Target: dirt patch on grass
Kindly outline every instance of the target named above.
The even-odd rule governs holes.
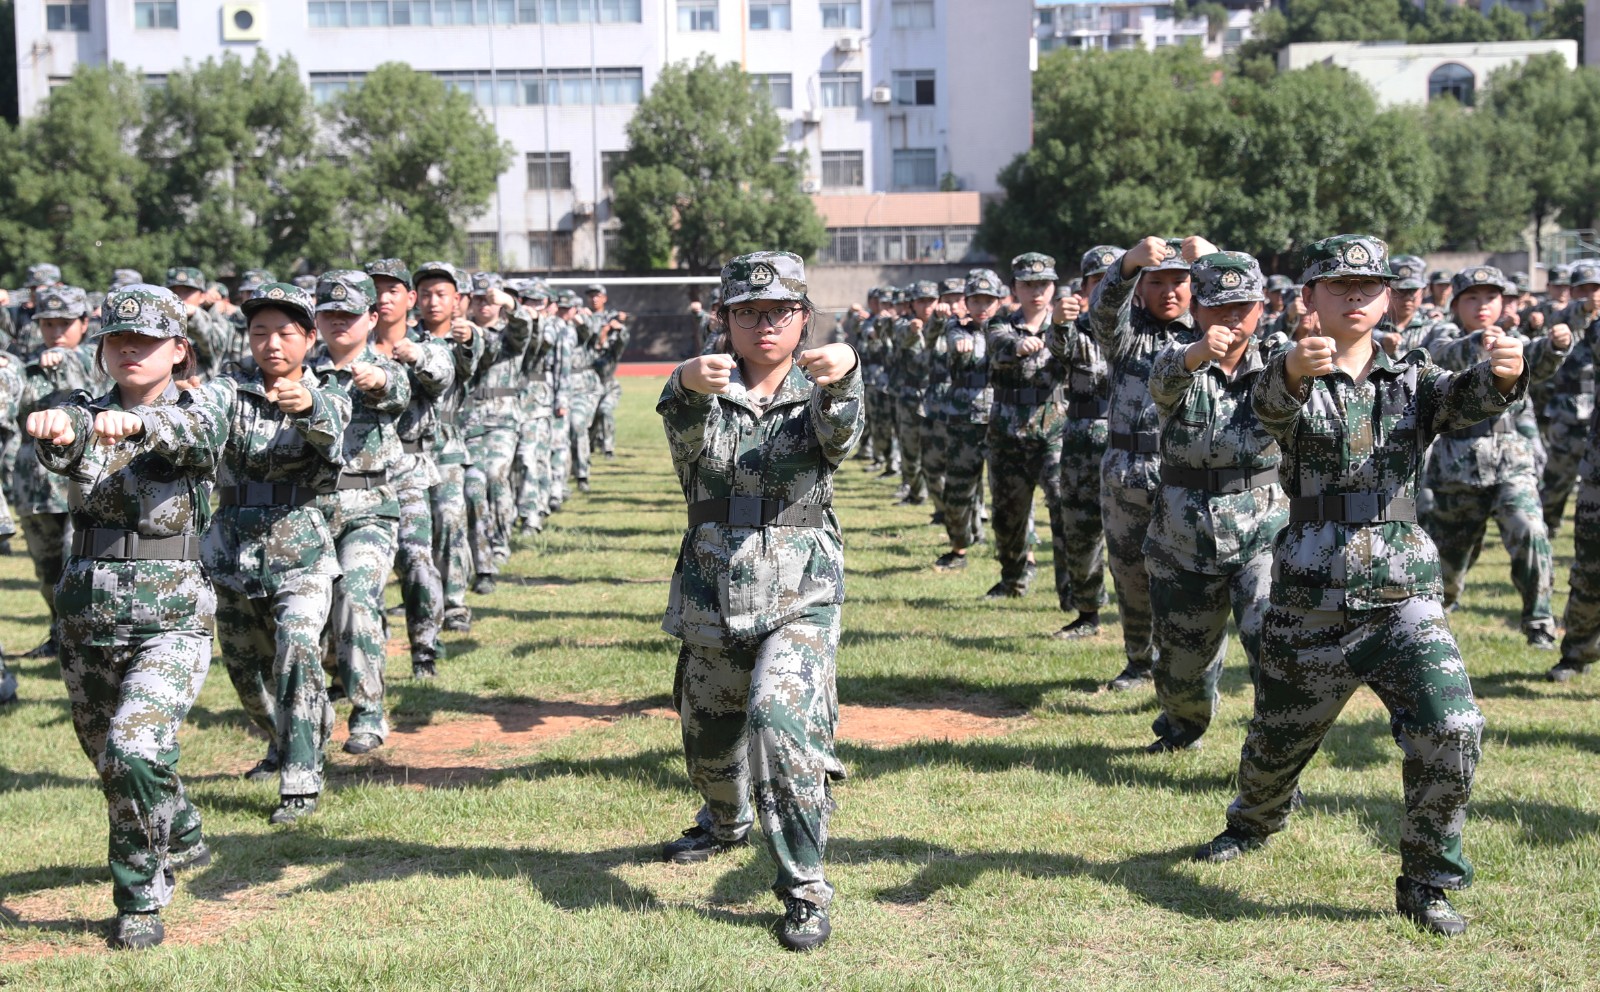
[[[1023,713],[1002,706],[994,700],[973,696],[932,702],[884,706],[841,705],[837,735],[839,740],[871,745],[896,745],[919,740],[959,741],[977,737],[1000,736],[1016,728],[1026,718]]]

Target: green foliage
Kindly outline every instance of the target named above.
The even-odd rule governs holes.
[[[1527,225],[1534,198],[1529,184],[1506,180],[1522,155],[1515,145],[1515,127],[1495,115],[1463,108],[1450,99],[1432,103],[1426,112],[1425,131],[1437,161],[1439,195],[1435,196],[1431,216],[1445,233],[1447,242],[1457,249],[1497,250],[1516,245]]]
[[[1520,65],[1494,72],[1478,101],[1477,116],[1497,118],[1507,160],[1503,177],[1528,187],[1532,198],[1529,220],[1539,224],[1559,216],[1571,225],[1585,225],[1596,216],[1595,188],[1600,176],[1600,73],[1591,68],[1570,70],[1559,56],[1552,54],[1535,57]]]
[[[1578,41],[1578,61],[1580,65],[1585,64],[1584,36],[1585,20],[1585,0],[1558,0],[1534,16],[1539,36],[1543,38],[1564,38]]]
[[[614,209],[622,223],[620,248],[623,264],[636,269],[676,266],[690,272],[713,272],[729,257],[756,250],[785,250],[809,258],[826,243],[826,231],[809,198],[800,191],[805,161],[782,157],[783,124],[766,99],[752,99],[748,78],[736,64],[719,65],[708,55],[692,64],[681,62],[666,66],[628,125],[628,148],[614,180]]]

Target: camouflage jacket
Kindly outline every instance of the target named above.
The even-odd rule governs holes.
[[[229,364],[240,363],[249,354],[247,336],[241,333],[227,316],[202,306],[188,318],[187,336],[193,349],[199,375],[208,378],[218,376]]]
[[[989,381],[989,365],[988,344],[990,331],[1005,328],[1004,319],[997,316],[984,326],[978,326],[969,318],[960,322],[949,320],[944,325],[945,352],[951,381],[944,413],[947,419],[960,423],[988,424],[993,404],[993,391]],[[964,341],[971,343],[971,350],[964,353],[957,350],[957,344]]]
[[[1107,418],[1112,439],[1103,461],[1103,476],[1128,489],[1153,491],[1159,483],[1159,454],[1133,452],[1116,447],[1116,435],[1150,435],[1159,429],[1159,417],[1147,383],[1155,356],[1172,345],[1188,345],[1198,337],[1191,316],[1186,312],[1170,323],[1159,321],[1143,308],[1133,306],[1132,292],[1139,278],[1124,279],[1120,265],[1112,265],[1095,291],[1090,310],[1090,326],[1107,362],[1110,385],[1110,406]]]
[[[454,366],[452,380],[435,398],[434,409],[438,429],[434,443],[434,455],[436,464],[441,466],[463,464],[469,461],[461,426],[471,382],[485,354],[488,342],[484,331],[479,327],[468,343],[456,342],[447,335],[436,337],[424,329],[418,329],[421,335],[448,349],[452,357]]]
[[[1280,460],[1279,445],[1258,421],[1250,403],[1250,392],[1266,366],[1257,349],[1248,348],[1231,378],[1216,362],[1206,362],[1192,373],[1185,368],[1186,345],[1173,345],[1162,351],[1153,361],[1148,388],[1158,409],[1161,424],[1160,457],[1163,468],[1260,471],[1276,468]],[[1229,493],[1162,482],[1154,498],[1145,552],[1175,567],[1194,572],[1222,575],[1270,550],[1272,542],[1288,519],[1288,500],[1277,482]]]
[[[597,333],[594,343],[594,369],[603,383],[613,382],[623,354],[631,338],[631,330],[625,324],[621,329],[611,332],[602,344]]]
[[[551,332],[554,336],[556,357],[554,366],[552,388],[552,405],[554,409],[563,410],[570,409],[574,388],[573,379],[582,357],[579,348],[576,327],[570,322],[555,317]]]
[[[75,529],[106,528],[157,538],[202,533],[210,514],[209,487],[215,452],[185,445],[166,449],[147,433],[112,445],[98,444],[92,434],[93,416],[102,411],[123,409],[116,389],[95,399],[86,390],[73,393],[61,407],[71,419],[76,439],[60,447],[41,441],[37,447],[40,464],[66,479]],[[107,646],[173,631],[208,631],[216,606],[209,578],[199,560],[116,560],[74,556],[68,560],[58,587],[58,608],[98,621],[92,644]],[[166,406],[180,402],[180,392],[171,384],[154,405]]]
[[[1487,362],[1452,374],[1431,363],[1421,350],[1395,360],[1377,348],[1368,377],[1360,385],[1339,370],[1303,384],[1298,395],[1288,391],[1285,372],[1286,353],[1274,356],[1254,386],[1252,405],[1263,427],[1276,438],[1283,452],[1279,476],[1289,497],[1366,493],[1414,499],[1423,456],[1434,437],[1442,431],[1464,428],[1498,414],[1526,394],[1526,374],[1508,397],[1500,394]],[[1274,605],[1311,610],[1367,609],[1391,605],[1408,597],[1442,595],[1437,550],[1419,523],[1404,521],[1358,524],[1326,520],[1290,521],[1275,542],[1271,601]]]
[[[1098,343],[1094,338],[1088,314],[1081,314],[1071,325],[1053,324],[1047,337],[1047,344],[1051,352],[1066,370],[1066,398],[1069,404],[1069,419],[1102,419],[1077,416],[1073,411],[1109,402],[1110,382],[1107,366]]]
[[[1046,346],[1026,357],[1018,354],[1019,345],[1028,337],[1045,339],[1051,331],[1049,323],[1044,323],[1038,331],[1027,329],[1020,309],[1010,317],[988,326],[988,350],[993,401],[988,437],[1027,440],[1047,439],[1062,432],[1065,412],[1059,389],[1066,370]],[[1023,390],[1032,390],[1032,397],[1018,394]]]
[[[889,367],[892,343],[890,331],[895,320],[887,317],[873,317],[864,322],[861,335],[862,343],[858,350],[865,387],[875,392],[886,392],[889,388]]]
[[[1403,328],[1397,330],[1389,317],[1385,316],[1374,330],[1375,339],[1379,335],[1397,335],[1399,339],[1397,354],[1403,355],[1414,349],[1424,346],[1424,342],[1438,323],[1437,319],[1431,317],[1419,308]]]
[[[923,329],[924,347],[928,363],[928,380],[923,399],[924,414],[930,418],[945,419],[949,408],[952,378],[948,345],[944,330],[945,326],[954,321],[954,317],[934,316]]]
[[[409,328],[405,337],[418,345],[420,355],[415,363],[403,366],[409,386],[410,398],[405,409],[396,420],[396,432],[403,443],[431,442],[424,447],[430,450],[439,430],[439,422],[436,406],[439,397],[449,390],[454,381],[455,367],[452,345],[448,342],[433,338],[418,328]]]
[[[471,381],[462,431],[468,437],[478,437],[492,430],[514,429],[519,419],[519,397],[524,385],[522,365],[535,333],[534,316],[527,308],[519,306],[495,327],[484,331],[485,352]]]
[[[713,522],[690,527],[682,540],[662,629],[692,643],[717,644],[734,637],[761,636],[815,608],[844,602],[843,550],[839,523],[832,509],[833,475],[866,429],[860,366],[837,382],[817,387],[794,366],[764,412],[748,399],[737,377],[725,395],[713,396],[684,390],[680,371],[673,373],[658,402],[674,464],[688,503],[739,496],[827,506],[824,527],[775,526],[756,528]]]
[[[1538,430],[1530,400],[1524,398],[1511,402],[1498,419],[1506,424],[1501,432],[1470,438],[1441,433],[1435,442],[1428,461],[1426,478],[1431,487],[1451,483],[1480,487],[1500,485],[1519,477],[1536,486],[1536,441]],[[1483,360],[1482,331],[1464,335],[1455,324],[1446,324],[1447,331],[1435,337],[1429,356],[1443,369],[1460,372]],[[1524,340],[1524,355],[1530,387],[1549,380],[1567,352],[1556,351],[1547,335],[1531,341]]]
[[[1593,420],[1596,386],[1596,358],[1600,351],[1600,313],[1589,319],[1578,304],[1572,304],[1556,322],[1567,322],[1574,336],[1571,349],[1556,371],[1549,384],[1548,396],[1542,411],[1545,419],[1571,426],[1586,424]]]
[[[553,315],[542,314],[537,318],[536,333],[525,352],[522,367],[523,384],[519,404],[523,417],[551,417],[553,407],[559,405],[561,384],[564,377],[559,371],[566,360],[564,350],[567,346],[568,334],[562,333],[566,323]]]
[[[608,310],[597,313],[580,313],[576,322],[578,348],[572,381],[574,388],[579,391],[598,392],[602,387],[600,366],[602,353],[611,345],[612,337],[608,335],[605,344],[601,343],[601,331],[608,322],[618,315],[615,311]]]
[[[25,364],[22,392],[15,408],[19,423],[34,412],[62,405],[76,392],[90,390],[103,378],[93,371],[94,349],[86,343],[75,350],[49,349],[63,354],[63,361],[48,370],[41,365],[42,353]],[[64,477],[45,468],[36,456],[39,444],[24,431],[12,480],[12,509],[22,516],[51,513],[69,512],[69,488]]]
[[[396,425],[398,417],[405,412],[411,399],[410,381],[403,366],[376,351],[368,343],[352,361],[375,365],[386,373],[387,381],[379,391],[365,392],[355,387],[349,365],[339,369],[323,346],[308,363],[318,379],[343,391],[350,403],[349,419],[342,432],[341,453],[341,473],[364,474],[386,472],[394,466],[403,453]]]
[[[323,492],[332,491],[342,466],[342,434],[351,417],[350,399],[334,380],[321,379],[307,368],[301,380],[312,394],[312,409],[292,418],[268,400],[260,373],[228,372],[185,394],[177,404],[136,408],[145,426],[147,443],[164,452],[197,447],[215,459],[219,490],[247,483],[283,484]],[[314,501],[296,505],[220,505],[205,533],[201,554],[215,584],[251,598],[272,597],[288,578],[303,573],[338,576],[341,572],[323,514]]]
[[[926,326],[918,327],[911,318],[902,318],[893,324],[891,331],[893,353],[895,357],[890,369],[890,390],[897,400],[921,403],[928,386],[929,376],[929,353],[924,333]]]

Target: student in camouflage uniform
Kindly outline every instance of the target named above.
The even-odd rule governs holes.
[[[591,433],[594,429],[600,404],[607,388],[601,377],[602,357],[614,351],[620,356],[619,340],[624,346],[627,338],[614,335],[626,334],[625,315],[605,308],[606,294],[603,286],[596,284],[586,288],[587,307],[579,311],[575,322],[579,348],[570,382],[568,421],[571,456],[571,469],[578,491],[588,493],[591,464]]]
[[[485,335],[469,321],[460,316],[462,274],[450,263],[434,261],[419,266],[413,274],[418,300],[419,325],[428,339],[450,349],[454,369],[451,383],[436,396],[434,407],[439,427],[432,452],[441,481],[428,491],[433,518],[434,559],[440,575],[444,598],[442,630],[460,632],[470,631],[471,615],[465,601],[468,582],[472,572],[472,554],[465,495],[465,475],[469,452],[462,438],[460,423],[467,390],[485,351]]]
[[[722,315],[734,352],[687,361],[673,374],[657,405],[690,512],[663,629],[682,640],[674,689],[690,778],[706,803],[695,825],[661,851],[667,862],[695,862],[744,843],[757,814],[779,875],[773,890],[786,905],[777,938],[790,950],[820,946],[830,934],[827,910],[833,891],[822,872],[831,800],[829,782],[845,774],[832,748],[837,712],[835,677],[843,588],[842,539],[832,507],[832,476],[863,434],[862,386],[855,352],[844,343],[799,350],[815,309],[807,298],[803,261],[788,252],[762,252],[733,259],[722,269]]]
[[[1055,556],[1066,565],[1057,569],[1059,607],[1064,611],[1076,611],[1076,616],[1051,636],[1064,640],[1096,635],[1099,630],[1099,611],[1104,601],[1104,535],[1100,497],[1101,468],[1108,440],[1109,384],[1108,371],[1081,300],[1092,295],[1107,271],[1121,259],[1122,249],[1103,244],[1090,249],[1081,260],[1082,283],[1072,302],[1078,312],[1070,317],[1066,306],[1059,309],[1047,345],[1066,371],[1066,411],[1061,460],[1061,534],[1052,536]]]
[[[519,419],[516,461],[521,467],[516,496],[516,511],[519,518],[518,532],[523,535],[539,534],[549,513],[552,495],[553,411],[560,401],[558,367],[565,359],[562,349],[565,339],[548,290],[542,283],[533,282],[521,292],[521,298],[536,320],[536,329],[522,365],[522,385],[519,397]]]
[[[891,352],[889,388],[894,398],[896,431],[901,448],[901,483],[895,494],[899,505],[921,505],[927,501],[928,491],[923,465],[922,444],[924,437],[924,395],[928,387],[929,355],[924,330],[934,320],[933,312],[939,293],[938,284],[931,281],[919,281],[910,287],[910,314],[894,322],[890,330]]]
[[[364,271],[336,270],[323,274],[316,286],[316,326],[321,343],[308,365],[318,378],[345,393],[351,404],[350,419],[342,432],[341,468],[333,491],[320,494],[316,501],[331,534],[342,578],[334,584],[327,629],[329,659],[335,663],[338,680],[351,704],[348,739],[342,748],[348,753],[363,754],[382,746],[389,730],[384,708],[387,637],[383,609],[383,590],[395,559],[400,508],[394,487],[394,472],[403,453],[395,424],[411,402],[410,380],[400,365],[379,353],[370,344],[378,293],[372,279]]]
[[[1441,269],[1433,272],[1428,276],[1428,302],[1436,311],[1447,314],[1454,273],[1446,269]]]
[[[1568,500],[1579,477],[1579,464],[1588,437],[1593,434],[1596,385],[1596,359],[1600,352],[1600,262],[1588,261],[1573,265],[1569,278],[1572,299],[1553,322],[1568,325],[1574,338],[1571,349],[1544,390],[1544,437],[1547,456],[1541,482],[1542,514],[1551,537],[1559,530]]]
[[[36,358],[45,347],[39,323],[38,311],[40,303],[53,289],[66,288],[59,267],[49,263],[41,263],[29,267],[26,287],[30,296],[17,308],[17,318],[12,329],[12,340],[7,350],[26,360]],[[85,292],[85,312],[86,322],[88,317],[87,294]]]
[[[1396,909],[1422,927],[1440,934],[1462,934],[1466,925],[1445,892],[1471,884],[1472,868],[1460,843],[1484,723],[1441,606],[1438,560],[1431,541],[1415,522],[1414,488],[1423,450],[1434,435],[1493,417],[1524,395],[1526,382],[1519,340],[1503,335],[1485,361],[1462,373],[1445,372],[1417,351],[1395,360],[1374,345],[1371,333],[1387,307],[1387,246],[1375,237],[1343,235],[1316,242],[1306,251],[1306,304],[1318,315],[1318,330],[1271,360],[1252,392],[1255,415],[1282,448],[1281,474],[1290,502],[1290,520],[1275,546],[1271,603],[1264,624],[1254,713],[1241,754],[1238,795],[1227,812],[1227,829],[1195,853],[1198,860],[1227,861],[1260,846],[1287,824],[1299,776],[1352,694],[1366,683],[1390,711],[1392,734],[1402,750],[1406,814],[1400,837],[1402,874],[1396,881]]]
[[[1396,277],[1390,287],[1389,305],[1387,313],[1374,332],[1379,345],[1393,357],[1402,356],[1414,349],[1421,347],[1438,321],[1422,305],[1423,291],[1426,285],[1423,275],[1426,263],[1418,256],[1396,256],[1390,261]]]
[[[1189,310],[1191,299],[1188,255],[1209,254],[1215,248],[1197,238],[1188,245],[1149,236],[1109,268],[1092,301],[1090,325],[1107,364],[1111,384],[1107,449],[1102,463],[1101,504],[1107,552],[1121,614],[1126,666],[1109,684],[1115,690],[1128,690],[1150,681],[1154,655],[1149,581],[1143,549],[1160,472],[1158,414],[1147,385],[1154,356],[1172,345],[1188,346],[1197,338]]]
[[[226,667],[247,713],[274,743],[266,758],[247,774],[256,778],[280,774],[280,806],[269,816],[272,824],[290,823],[315,811],[322,785],[323,750],[332,730],[333,712],[324,688],[321,635],[328,619],[334,583],[340,575],[339,559],[326,520],[316,504],[317,494],[333,490],[342,464],[342,436],[351,414],[350,399],[333,378],[320,378],[303,364],[316,335],[313,296],[291,285],[269,282],[244,305],[254,367],[249,371],[233,370],[186,394],[187,402],[139,411],[149,442],[171,450],[186,446],[209,450],[217,461],[217,511],[205,533],[201,553],[218,595],[217,630]]]
[[[465,477],[468,516],[475,576],[472,591],[478,594],[492,594],[500,563],[510,555],[510,534],[516,518],[515,494],[511,484],[511,470],[518,441],[519,399],[523,386],[522,366],[535,330],[533,314],[506,292],[497,277],[486,280],[481,272],[475,279],[474,300],[480,332],[485,337],[485,351],[471,380],[463,428],[471,458]]]
[[[951,386],[950,358],[944,331],[965,315],[964,293],[965,279],[955,277],[945,279],[939,286],[940,295],[932,317],[923,328],[924,348],[928,362],[928,382],[924,397],[923,433],[921,441],[924,477],[934,511],[929,524],[943,525],[945,517],[944,492],[949,454],[948,421]]]
[[[1535,464],[1536,426],[1527,400],[1518,400],[1499,416],[1463,429],[1441,433],[1432,446],[1426,469],[1426,481],[1432,497],[1422,521],[1439,552],[1445,610],[1454,609],[1463,590],[1466,574],[1481,548],[1488,519],[1494,516],[1511,561],[1511,578],[1523,601],[1521,625],[1529,645],[1546,651],[1556,647],[1551,600],[1553,581],[1552,553],[1539,502]],[[1472,266],[1455,275],[1451,301],[1454,322],[1441,325],[1429,344],[1430,355],[1442,368],[1461,372],[1478,363],[1503,333],[1496,323],[1501,313],[1503,275],[1496,267]],[[1570,348],[1573,337],[1565,324],[1557,324],[1548,335],[1523,344],[1530,382],[1547,381]]]
[[[1570,589],[1563,620],[1565,632],[1560,645],[1561,659],[1546,675],[1553,682],[1565,682],[1582,673],[1600,657],[1600,430],[1590,430],[1587,435],[1579,469],[1580,478],[1574,516],[1574,559],[1569,578]],[[1585,284],[1585,292],[1600,297],[1600,278],[1593,284]],[[1591,348],[1600,322],[1590,324],[1587,331]],[[1577,268],[1594,263],[1581,263]],[[1569,316],[1579,311],[1568,310]]]
[[[165,285],[181,302],[185,310],[187,336],[194,349],[198,374],[206,378],[219,374],[227,361],[236,360],[238,356],[229,354],[229,349],[238,337],[235,327],[225,316],[206,307],[206,279],[201,269],[190,267],[172,267],[166,271]]]
[[[604,285],[595,284],[588,287],[587,298],[589,310],[598,316],[607,318],[596,335],[594,366],[600,385],[599,399],[590,433],[590,451],[600,451],[607,459],[615,457],[615,412],[620,401],[621,389],[616,372],[632,335],[627,325],[628,314],[606,309],[607,296]]]
[[[560,359],[556,367],[560,400],[552,409],[551,484],[550,513],[560,511],[567,494],[567,481],[571,474],[572,452],[570,417],[579,373],[584,367],[585,355],[580,345],[578,328],[581,304],[576,294],[565,290],[557,299],[557,323],[554,329]]]
[[[35,294],[33,326],[43,348],[23,367],[24,385],[17,407],[17,416],[24,421],[29,414],[62,404],[74,391],[90,389],[97,376],[93,374],[94,348],[85,341],[88,321],[88,295],[79,287],[49,287]],[[13,479],[13,495],[19,521],[50,616],[50,632],[45,642],[24,657],[54,657],[58,649],[57,611],[55,593],[72,542],[73,528],[70,516],[70,488],[65,477],[47,470],[34,456],[37,445],[31,437],[23,436]]]
[[[946,321],[943,337],[951,381],[942,419],[948,452],[945,464],[944,501],[944,525],[951,549],[935,561],[934,568],[943,573],[967,568],[967,550],[983,539],[980,492],[987,451],[987,434],[993,399],[989,378],[989,334],[1006,329],[1006,322],[999,316],[1000,300],[1006,289],[998,274],[989,269],[975,269],[964,282],[963,317]]]
[[[428,492],[441,481],[433,452],[439,429],[434,403],[454,382],[455,365],[451,346],[420,329],[407,327],[407,316],[417,300],[411,273],[401,259],[380,259],[366,263],[365,270],[372,279],[377,296],[376,320],[371,342],[373,350],[403,367],[410,389],[410,402],[394,424],[401,450],[389,472],[399,512],[394,564],[400,583],[414,678],[434,678],[440,651],[438,639],[444,611],[444,596],[438,566],[433,556],[433,519]]]
[[[866,305],[853,304],[843,318],[842,329],[845,341],[851,344],[863,361],[863,376],[869,371],[864,351],[867,332],[871,327],[878,309],[879,287],[873,287],[868,291]],[[853,458],[867,462],[869,468],[872,463],[878,460],[872,444],[871,412],[869,408],[867,432],[862,442],[857,448]],[[701,318],[703,323],[712,319],[709,313]],[[701,354],[710,353],[702,349]]]
[[[1189,345],[1173,344],[1155,356],[1148,385],[1160,417],[1160,477],[1145,545],[1157,653],[1152,678],[1162,711],[1151,727],[1157,739],[1145,749],[1153,754],[1197,747],[1215,715],[1230,615],[1236,623],[1254,684],[1264,615],[1270,587],[1272,542],[1288,518],[1288,501],[1278,483],[1279,446],[1257,420],[1250,403],[1250,394],[1266,362],[1252,343],[1264,298],[1264,278],[1254,257],[1235,252],[1217,252],[1200,256],[1191,264],[1192,314],[1201,337]]]
[[[26,423],[41,465],[66,479],[77,528],[57,592],[61,634],[61,668],[80,745],[95,767],[108,805],[110,865],[117,916],[110,942],[117,948],[147,948],[165,937],[159,913],[172,897],[175,870],[211,861],[199,814],[187,797],[177,773],[179,726],[197,697],[209,668],[215,595],[199,560],[200,532],[210,511],[208,485],[216,454],[206,448],[164,445],[142,434],[141,410],[180,402],[173,375],[187,378],[193,368],[183,303],[163,288],[135,283],[109,295],[95,344],[117,387],[97,398],[80,389],[58,406],[30,413]]]
[[[892,357],[892,328],[896,318],[894,299],[897,291],[890,287],[881,287],[874,292],[878,307],[868,320],[863,322],[858,348],[863,362],[863,373],[871,447],[874,457],[866,470],[881,469],[880,478],[891,478],[901,474],[902,455],[896,422],[896,405],[890,385],[889,365]]]

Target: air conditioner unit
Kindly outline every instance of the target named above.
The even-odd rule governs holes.
[[[822,188],[820,181],[813,179],[806,179],[802,184],[802,189],[805,194],[817,194],[821,192]]]
[[[261,42],[264,37],[264,22],[267,5],[264,0],[233,0],[222,4],[222,37],[225,42]]]
[[[860,38],[854,37],[841,37],[835,40],[835,50],[840,53],[852,53],[859,52],[862,46]]]
[[[873,88],[871,92],[871,100],[873,104],[884,105],[888,104],[892,102],[893,96],[891,88],[886,86],[879,86]]]
[[[822,119],[821,112],[816,109],[807,109],[800,112],[799,118],[803,123],[810,124],[819,124]]]
[[[593,215],[595,211],[595,205],[591,202],[575,202],[571,211],[574,217],[588,217]]]

